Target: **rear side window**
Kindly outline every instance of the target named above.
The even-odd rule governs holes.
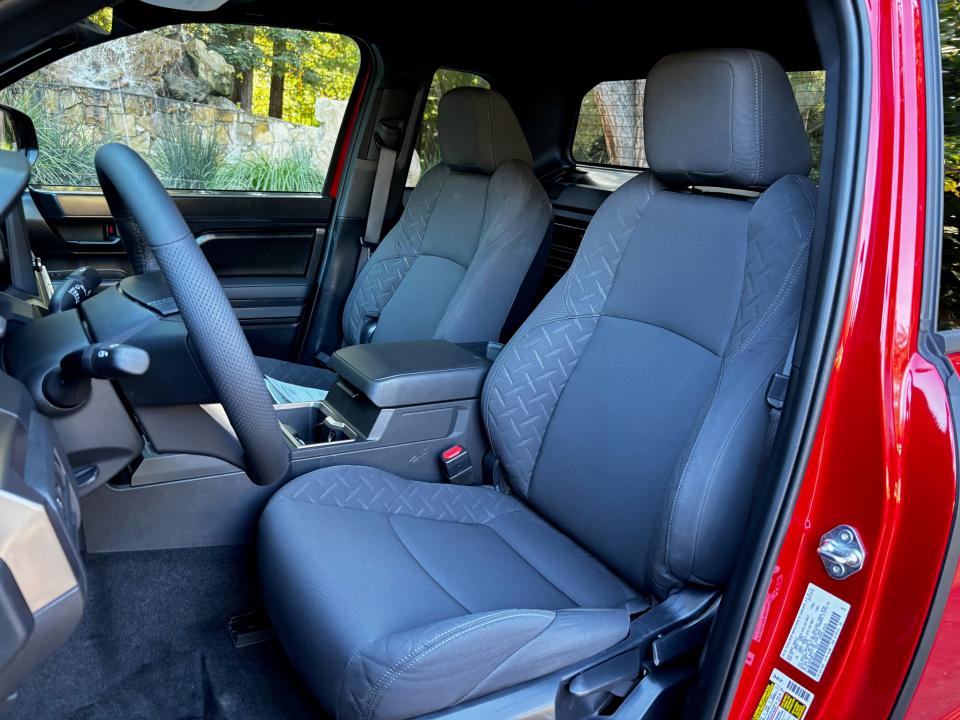
[[[98,147],[109,142],[125,143],[142,155],[169,189],[321,193],[345,110],[359,70],[360,56],[358,44],[346,36],[329,33],[251,26],[212,24],[182,24],[110,40],[57,61],[0,91],[0,101],[26,111],[37,128],[40,154],[32,176],[34,185],[83,188],[97,186],[92,157]]]
[[[943,101],[944,159],[943,251],[940,279],[940,296],[938,322],[940,330],[960,330],[960,238],[957,231],[960,226],[960,4],[953,2],[940,2],[940,20]]]
[[[422,119],[415,152],[408,174],[406,187],[414,187],[422,175],[440,162],[440,152],[437,120],[439,103],[441,96],[452,89],[462,87],[480,87],[489,89],[489,82],[481,76],[473,73],[441,68],[435,74],[432,80]]]
[[[643,134],[643,103],[645,80],[604,81],[593,88],[583,97],[572,149],[573,158],[581,163],[629,168],[647,168]],[[814,176],[818,167],[822,142],[825,75],[823,71],[788,72],[810,141],[813,158]]]

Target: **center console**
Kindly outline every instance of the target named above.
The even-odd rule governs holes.
[[[487,449],[480,408],[482,386],[500,345],[493,344],[460,345],[438,340],[357,345],[337,350],[328,365],[338,378],[322,401],[275,405],[275,411],[291,450],[293,478],[332,465],[362,465],[376,467],[416,481],[444,482],[451,474],[441,455],[455,446],[462,449],[454,481],[474,485],[483,482],[482,461]],[[136,408],[138,421],[149,441],[143,460],[127,483],[107,483],[83,499],[87,547],[92,552],[248,542],[251,538],[261,509],[276,488],[255,486],[242,472],[243,459],[220,405],[192,405]],[[179,518],[176,523],[165,522],[173,513]]]
[[[462,346],[440,340],[358,345],[338,350],[328,365],[339,377],[323,401],[275,406],[281,425],[291,446],[296,475],[329,464],[359,463],[376,466],[420,480],[442,481],[440,453],[458,444],[479,460],[485,451],[479,408],[481,390],[497,345]],[[482,482],[480,462],[463,481]]]

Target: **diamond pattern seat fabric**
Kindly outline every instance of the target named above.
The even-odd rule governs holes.
[[[550,202],[532,170],[532,158],[520,125],[505,99],[494,91],[478,88],[458,88],[443,95],[438,110],[441,163],[425,173],[412,193],[397,225],[388,232],[358,276],[347,301],[343,316],[344,345],[363,343],[363,327],[376,321],[372,342],[441,339],[462,343],[496,341],[526,273],[547,233],[551,215]],[[265,376],[309,387],[330,388],[334,375],[324,370],[267,358],[259,359]]]
[[[411,481],[372,467],[323,468],[293,481],[276,493],[263,515],[259,548],[265,603],[284,648],[326,709],[341,720],[408,717],[454,706],[570,665],[615,644],[628,634],[627,601],[657,603],[686,585],[724,587],[738,554],[759,474],[759,458],[768,417],[764,391],[787,357],[797,325],[814,221],[815,186],[808,180],[809,146],[786,75],[771,56],[735,48],[685,53],[664,58],[648,75],[644,114],[652,167],[616,191],[595,214],[571,268],[499,354],[483,387],[482,410],[492,447],[501,461],[512,496],[484,487],[462,487]],[[697,191],[691,184],[760,190],[759,196]]]

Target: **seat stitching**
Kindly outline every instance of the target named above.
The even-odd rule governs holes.
[[[605,313],[600,316],[603,317],[627,321],[658,328],[685,340],[705,350],[719,359],[722,355],[692,338],[674,329],[646,320],[637,319],[609,313]]]
[[[567,379],[562,388],[557,395],[557,399],[553,406],[553,410],[548,417],[542,433],[542,440],[531,470],[524,496],[529,497],[532,492],[532,486],[534,477],[542,455],[543,443],[546,439],[563,396],[582,358],[586,353],[595,336],[599,321],[599,319],[603,316],[599,314],[597,323],[595,323],[593,328],[581,351],[572,365]]]
[[[724,360],[721,364],[719,377],[710,403],[697,430],[697,436],[685,461],[671,506],[664,548],[665,556],[664,560],[667,570],[675,575],[670,559],[670,551],[672,539],[672,530],[677,507],[682,490],[685,484],[688,469],[703,436],[701,431],[704,423],[712,411],[717,401],[725,372],[726,363]]]
[[[712,466],[707,476],[707,484],[701,499],[700,506],[698,510],[696,525],[694,535],[693,551],[691,555],[690,570],[692,574],[696,561],[696,550],[698,546],[700,530],[704,512],[717,477],[716,469],[730,440],[738,429],[753,401],[766,386],[766,375],[742,408],[735,421],[728,431],[720,448],[717,453]]]
[[[422,563],[399,534],[390,515],[385,515],[386,519],[393,533],[400,544],[415,562],[433,582],[468,613],[474,612],[451,593]]]
[[[428,520],[434,522],[443,522],[460,525],[485,525],[490,521],[509,514],[523,510],[522,506],[502,512],[483,522],[477,522],[473,520],[446,520],[441,518],[418,515],[400,511],[399,504],[404,500],[408,493],[412,492],[415,486],[410,484],[401,491],[388,507],[385,514],[407,517],[413,517],[422,520]]]
[[[557,407],[570,379],[591,341],[596,330],[596,322],[582,350],[572,363],[569,374],[562,390],[558,393],[556,402],[554,404],[554,412],[551,412],[541,436],[545,439]],[[555,317],[530,327],[516,340],[525,339],[533,331],[550,324],[560,322],[568,322],[583,319],[599,319],[600,315],[592,315]],[[530,493],[534,474],[539,461],[540,451],[532,467],[523,492],[524,497],[528,497]],[[483,412],[485,416],[490,416],[489,404],[492,396],[488,394],[483,405]],[[497,367],[497,374],[494,379],[499,380],[499,376],[503,373],[506,366],[506,360]],[[491,382],[489,375],[485,386]]]
[[[809,253],[809,234],[808,239],[796,254],[792,262],[787,275],[784,279],[772,304],[768,307],[763,316],[745,340],[729,358],[731,361],[748,348],[759,331],[764,327],[767,322],[782,306],[792,289],[796,284],[799,278],[801,269]]]
[[[422,645],[399,662],[394,667],[378,684],[380,686],[368,703],[367,710],[363,715],[363,720],[369,720],[383,696],[396,679],[404,672],[410,669],[430,655],[451,642],[470,633],[505,620],[528,617],[539,618],[557,614],[550,611],[523,611],[511,610],[497,615],[474,620],[456,628],[446,631],[432,640]],[[452,631],[456,632],[452,635],[448,635]],[[410,657],[417,653],[416,657]]]
[[[753,70],[754,98],[754,116],[756,120],[756,130],[758,150],[755,160],[754,179],[754,184],[759,185],[762,177],[764,160],[763,129],[763,107],[762,86],[763,70],[758,56],[752,51],[747,51]]]
[[[511,653],[480,679],[468,690],[461,695],[453,702],[449,706],[454,707],[462,702],[466,697],[475,692],[478,687],[487,680],[505,665],[519,653],[528,647],[536,640],[542,636],[551,628],[555,625],[558,619],[558,613],[554,612],[554,618],[543,629],[530,639]]]
[[[549,585],[565,598],[575,607],[580,607],[580,605],[536,567],[535,567],[531,561],[516,548],[507,541],[494,526],[488,524],[484,525],[489,528],[497,538],[535,573],[539,576]]]
[[[432,581],[468,614],[473,612],[449,592],[423,565],[400,536],[393,524],[389,515],[384,515],[388,525],[396,538],[398,542],[411,558],[423,571],[427,576]],[[340,679],[335,697],[340,698],[343,690],[343,686],[349,673],[351,667],[366,647],[366,645],[362,645],[354,651],[345,667]]]
[[[619,269],[619,263],[633,239],[636,232],[636,226],[645,214],[655,196],[666,189],[662,188],[653,189],[651,183],[654,178],[651,175],[644,190],[646,198],[643,204],[639,209],[634,220],[633,230],[617,260]],[[571,266],[565,274],[562,293],[563,307],[568,316],[573,314],[570,309],[568,301],[569,288],[578,267],[582,262],[582,255],[579,248]],[[616,281],[616,271],[608,287],[613,288]]]
[[[563,322],[582,320],[598,319],[600,314],[586,314],[584,315],[573,315],[557,317],[552,317],[534,325],[527,327],[521,335],[517,335],[510,340],[515,345],[525,339],[533,332],[548,325]],[[507,352],[509,352],[508,346],[505,346],[499,357],[504,357],[504,361],[500,362],[496,369],[496,374],[488,376],[485,385],[497,380],[504,371],[506,364]],[[489,406],[491,399],[488,394],[486,401],[483,405],[483,411],[484,415],[489,415]]]
[[[810,196],[806,187],[801,181],[800,176],[796,175],[790,175],[791,178],[803,195],[807,203],[811,213],[815,214],[815,206],[813,200]]]
[[[691,562],[691,573],[696,560],[696,550],[703,513],[716,478],[714,471],[719,464],[729,442],[754,398],[766,387],[766,378],[770,375],[769,371],[748,400],[744,405],[737,419],[726,435],[722,444],[717,453],[710,471],[708,481],[698,514],[697,526],[695,534],[693,560]],[[790,322],[794,314],[778,325],[775,330]],[[779,362],[775,368],[780,366]]]
[[[496,266],[496,260],[508,250],[512,248],[510,243],[503,243],[484,261],[479,265],[479,269],[467,283],[458,287],[458,291],[462,290],[461,295],[465,295],[476,287],[484,285],[478,281],[489,275]],[[454,320],[459,320],[466,312],[470,303],[462,302],[458,307],[452,308],[455,314],[448,318],[446,312],[441,321],[441,326],[452,324]],[[525,210],[533,192],[533,186],[531,185],[526,196],[523,200],[519,211]],[[511,192],[519,185],[519,173],[517,173],[517,182]],[[503,237],[505,231],[499,234],[496,238]],[[442,337],[438,327],[437,336]],[[485,243],[481,238],[481,244],[488,244],[490,240]],[[448,309],[447,314],[452,310]],[[479,255],[479,246],[477,253]]]
[[[503,610],[490,615],[477,618],[472,618],[460,624],[443,631],[429,640],[422,643],[413,649],[405,656],[393,664],[390,669],[383,673],[374,688],[374,692],[367,701],[367,707],[372,702],[381,685],[386,681],[387,677],[402,665],[431,644],[445,638],[452,633],[468,628],[483,621],[506,616],[518,611],[512,610]],[[367,647],[366,646],[357,650],[357,654]],[[363,717],[367,717],[367,712],[365,708]]]

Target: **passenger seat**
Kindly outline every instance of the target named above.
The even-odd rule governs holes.
[[[548,230],[552,214],[549,199],[532,171],[532,156],[516,116],[505,99],[494,91],[478,88],[458,88],[443,95],[439,107],[439,135],[441,163],[425,173],[411,195],[400,220],[385,237],[361,271],[348,298],[343,317],[344,345],[405,340],[444,339],[458,343],[496,341],[520,286]],[[267,358],[258,358],[265,375],[278,381],[319,389],[330,388],[334,375],[330,370]]]

